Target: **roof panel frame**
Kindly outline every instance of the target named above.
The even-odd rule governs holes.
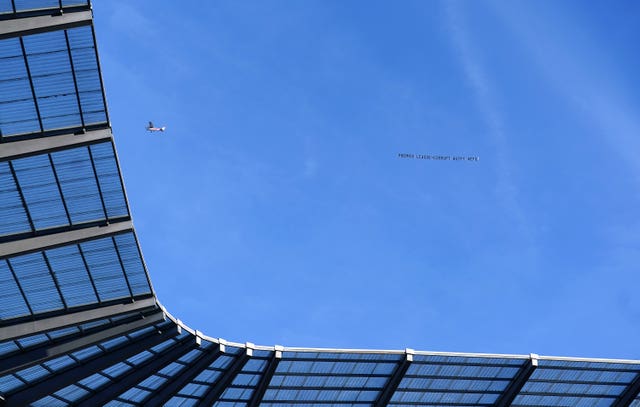
[[[157,307],[157,303],[154,296],[150,295],[145,298],[141,298],[135,301],[128,299],[129,303],[120,301],[104,306],[96,306],[94,305],[89,308],[36,319],[25,322],[14,323],[10,325],[0,327],[0,341],[19,338],[83,323],[127,313],[138,311],[145,311],[153,309]]]
[[[90,130],[77,133],[70,133],[55,135],[34,139],[14,141],[7,137],[2,143],[2,149],[0,149],[0,162],[7,161],[39,154],[50,153],[75,147],[87,146],[109,141],[113,142],[113,137],[110,128],[101,128],[103,129]]]
[[[0,40],[3,39],[40,33],[89,25],[92,25],[92,10],[82,10],[78,11],[72,10],[61,14],[44,11],[44,15],[28,16],[24,17],[20,15],[8,20],[4,20],[0,28]]]
[[[0,375],[9,374],[59,356],[67,353],[71,353],[77,350],[112,338],[156,323],[164,320],[164,313],[160,311],[156,311],[150,314],[141,314],[132,320],[128,318],[124,320],[113,322],[107,327],[102,326],[87,333],[81,332],[67,336],[61,338],[37,347],[33,349],[29,349],[18,354],[3,358],[0,362]]]
[[[522,389],[538,366],[538,355],[534,354],[531,354],[529,359],[525,361],[523,365],[519,370],[517,374],[498,399],[495,404],[496,407],[507,407],[511,405],[515,399],[521,392]]]
[[[405,358],[397,364],[397,366],[387,382],[383,387],[373,405],[375,407],[383,407],[388,405],[401,382],[409,367],[413,361],[413,357],[414,351],[408,348],[405,352]]]
[[[73,243],[80,243],[85,241],[124,233],[133,231],[133,225],[129,217],[120,221],[97,226],[90,226],[67,230],[57,233],[36,236],[16,241],[11,241],[0,244],[0,259],[63,246]]]
[[[258,407],[262,401],[282,357],[282,347],[277,347],[268,361],[268,364],[264,372],[262,372],[260,379],[247,405],[249,407]]]
[[[640,372],[631,383],[627,387],[624,391],[616,400],[612,405],[612,407],[629,407],[640,394]]]

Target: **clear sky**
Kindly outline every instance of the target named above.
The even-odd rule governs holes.
[[[137,233],[158,297],[173,315],[210,336],[265,345],[399,349],[628,358],[640,358],[640,64],[640,2],[634,1],[298,1],[210,1],[111,0],[94,2],[97,37],[112,124]],[[479,156],[479,162],[440,161],[398,158],[398,153]],[[146,133],[147,120],[168,127],[165,133]]]

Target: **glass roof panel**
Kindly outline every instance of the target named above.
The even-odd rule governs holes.
[[[129,291],[113,242],[112,238],[103,238],[79,244],[85,259],[96,287],[99,296],[102,301],[129,296]]]
[[[13,12],[10,0],[0,0],[0,14],[4,13]]]
[[[67,406],[70,404],[59,399],[52,396],[47,396],[31,404],[32,407],[58,407]]]
[[[76,385],[70,385],[58,391],[54,394],[62,398],[71,402],[76,401],[89,394],[88,391]]]
[[[12,38],[0,41],[0,59],[6,67],[0,77],[0,133],[4,137],[50,130],[70,128],[80,128],[90,125],[107,124],[107,117],[93,37],[93,30],[90,25],[77,28],[27,35],[20,39]]]
[[[133,232],[119,235],[114,237],[120,258],[123,264],[133,295],[138,295],[151,293],[151,289],[138,248]]]
[[[88,388],[94,390],[104,385],[110,381],[107,377],[99,373],[96,373],[88,377],[79,381],[79,384]]]
[[[29,213],[33,221],[34,227],[37,230],[60,226],[65,226],[69,224],[65,209],[49,159],[49,155],[40,155],[13,160],[12,162],[18,182],[27,205]]]
[[[194,406],[198,404],[198,399],[187,398],[185,397],[173,396],[165,405],[165,407],[187,407]]]
[[[101,190],[109,218],[113,218],[121,216],[125,216],[129,214],[120,177],[120,173],[117,164],[113,147],[111,143],[92,144],[90,148],[98,177]]]
[[[140,381],[139,386],[144,388],[151,389],[157,389],[169,379],[162,377],[161,377],[157,375],[152,375],[141,382]]]
[[[38,9],[43,8],[54,8],[58,7],[58,0],[14,0],[16,9],[21,11],[26,10]]]
[[[64,31],[54,31],[41,34],[36,34],[23,37],[24,45],[27,57],[27,67],[30,72],[42,123],[44,129],[53,129],[77,126],[81,123],[79,109],[76,96],[71,65]]]
[[[8,259],[9,264],[14,271],[16,276],[19,280],[30,307],[34,313],[50,311],[63,308],[64,306],[53,279],[43,257],[41,252],[18,256]]]
[[[20,40],[16,38],[0,40],[0,59],[3,68],[0,72],[0,133],[3,137],[16,134],[36,132],[40,131],[40,127],[35,103],[34,102]]]
[[[65,202],[70,215],[72,224],[76,224],[101,219],[105,219],[105,214],[103,209],[95,175],[87,146],[52,153],[51,156],[60,185]]]
[[[0,162],[0,236],[8,235],[18,233],[31,231],[28,218],[25,210],[8,162]],[[2,97],[2,83],[0,80],[0,101]]]
[[[137,403],[141,402],[152,392],[135,387],[133,387],[122,394],[117,398]]]
[[[97,302],[97,298],[88,272],[83,261],[77,245],[72,245],[49,250],[45,252],[52,270],[59,284],[62,293],[68,306],[75,306]]]
[[[6,260],[0,260],[0,301],[3,305],[0,309],[0,318],[4,319],[8,319],[26,315],[29,315],[30,313],[25,300],[16,281],[13,276]]]

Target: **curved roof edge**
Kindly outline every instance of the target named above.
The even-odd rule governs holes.
[[[157,300],[135,231],[110,127],[90,5],[87,0],[33,0],[0,8],[0,60],[0,78],[13,86],[3,90],[0,119],[0,406],[190,405],[253,406],[297,405],[302,406],[522,406],[640,406],[640,360],[565,357],[403,350],[345,349],[268,346],[231,342],[194,330],[169,313]],[[46,70],[37,74],[32,68],[39,62]]]

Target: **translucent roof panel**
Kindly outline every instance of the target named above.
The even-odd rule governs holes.
[[[25,210],[17,184],[14,175],[14,171],[9,162],[0,162],[0,236],[32,231],[29,219]]]
[[[610,406],[625,390],[634,380],[640,371],[640,364],[635,364],[552,360],[541,360],[538,367],[533,373],[514,401],[513,406]]]
[[[114,151],[111,142],[104,142],[88,146],[78,147],[52,153],[26,157],[0,163],[0,237],[8,238],[13,234],[41,231],[48,229],[110,221],[129,216],[128,209]]]
[[[369,404],[376,400],[396,369],[404,356],[399,354],[363,354],[308,352],[284,352],[282,359],[279,363],[264,395],[263,399],[265,403],[318,403],[323,404],[339,402],[344,403]],[[250,381],[255,379],[248,376],[244,379]],[[244,394],[237,392],[241,400]]]
[[[415,355],[413,360],[392,398],[390,405],[416,404],[427,405],[453,405],[486,406],[493,405],[517,374],[525,360],[520,359],[446,356],[439,355]]]
[[[7,13],[14,13],[14,6],[16,12],[20,12],[38,10],[59,9],[61,4],[63,8],[74,6],[89,6],[89,0],[11,0],[0,0],[0,14]]]
[[[3,66],[0,76],[0,133],[2,137],[9,138],[13,136],[62,129],[77,129],[99,124],[107,124],[107,116],[94,41],[93,29],[90,25],[66,30],[54,31],[0,40],[0,60]]]
[[[122,298],[151,294],[151,289],[133,234],[129,232],[118,236],[96,239],[78,244],[74,244],[44,251],[15,256],[0,261],[0,296],[8,304],[0,308],[0,316],[5,320],[31,314],[35,314]]]

